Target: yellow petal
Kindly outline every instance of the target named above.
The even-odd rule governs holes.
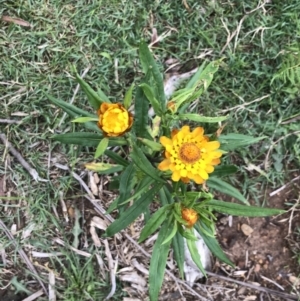
[[[206,142],[203,147],[207,150],[205,151],[212,151],[218,149],[220,147],[220,143],[217,141],[209,141],[211,142]]]
[[[167,159],[163,160],[158,166],[158,169],[162,171],[165,171],[170,169],[169,167],[171,163],[169,159]]]
[[[192,133],[192,135],[194,138],[198,137],[202,137],[204,133],[204,129],[202,127],[198,127],[194,129]]]
[[[212,173],[214,171],[214,167],[211,165],[207,165],[205,169],[206,172],[208,173]]]
[[[165,148],[167,145],[171,145],[172,147],[172,140],[166,137],[167,136],[164,136],[160,137],[160,142]]]
[[[200,177],[202,176],[196,175],[195,175],[193,179],[197,184],[202,184],[204,181],[205,180]]]
[[[172,180],[176,182],[178,182],[180,179],[180,171],[177,170],[173,172],[172,176]]]
[[[205,180],[208,179],[208,175],[206,171],[201,169],[199,171],[199,176]]]

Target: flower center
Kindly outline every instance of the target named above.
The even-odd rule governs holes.
[[[179,151],[179,155],[180,159],[186,163],[191,164],[196,162],[200,159],[201,155],[200,150],[195,143],[185,143],[180,147]]]

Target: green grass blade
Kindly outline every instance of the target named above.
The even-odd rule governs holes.
[[[107,228],[106,233],[107,236],[111,236],[115,234],[125,228],[137,218],[141,213],[145,211],[147,207],[153,200],[155,195],[161,188],[163,184],[159,184],[161,183],[155,185],[146,193],[124,212],[123,212],[121,216],[116,220]]]
[[[228,183],[218,178],[214,177],[210,177],[207,181],[207,186],[223,193],[233,197],[246,204],[249,205],[249,203],[245,197],[234,187]]]
[[[266,208],[250,206],[232,203],[216,200],[211,200],[207,203],[209,207],[218,212],[224,213],[236,216],[258,217],[263,217],[275,215],[287,212],[284,210],[273,208]]]

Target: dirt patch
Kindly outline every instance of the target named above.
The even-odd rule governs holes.
[[[218,274],[227,276],[227,277],[269,288],[274,290],[291,293],[297,291],[297,287],[294,285],[293,280],[300,276],[300,267],[298,263],[294,252],[299,252],[299,236],[295,234],[300,225],[299,198],[299,186],[296,184],[282,191],[268,200],[268,207],[284,209],[288,212],[276,217],[260,218],[255,218],[233,217],[231,222],[227,216],[219,216],[217,227],[217,236],[220,243],[228,257],[236,264],[235,270],[217,261],[213,271]],[[234,296],[238,297],[238,289],[234,289]],[[254,295],[258,298],[257,292],[253,291],[253,300],[260,300],[254,299]],[[215,285],[217,281],[213,280],[208,282]],[[287,300],[284,297],[277,300]]]

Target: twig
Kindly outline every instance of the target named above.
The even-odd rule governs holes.
[[[72,104],[73,104],[74,101],[77,94],[79,90],[80,86],[78,83],[75,89],[72,97],[69,103]],[[84,78],[87,73],[91,67],[90,64],[83,72],[80,76],[82,78]],[[60,127],[67,115],[67,113],[65,112],[62,117],[58,125],[58,127]]]
[[[223,276],[210,272],[207,271],[206,273],[211,276],[231,282],[239,284],[253,289],[267,293],[279,296],[283,298],[285,298],[285,300],[298,300],[298,297],[296,296],[285,293],[279,292],[275,290],[269,289],[264,287],[260,287],[249,283],[247,283],[233,279],[229,278],[230,277]]]
[[[297,177],[293,179],[289,182],[286,184],[285,184],[279,188],[269,194],[270,198],[271,197],[275,195],[286,188],[287,186],[296,181],[299,179],[300,179],[300,176],[297,176]]]
[[[31,262],[26,254],[20,246],[18,246],[18,245],[10,231],[6,226],[2,220],[0,218],[0,226],[4,231],[7,236],[10,240],[17,250],[20,256],[26,264],[28,268],[35,276],[37,280],[43,289],[46,295],[48,296],[48,293],[42,281],[41,281],[35,268]]]
[[[33,178],[36,181],[47,182],[48,180],[40,178],[36,170],[29,165],[24,159],[21,155],[11,144],[6,138],[5,134],[0,134],[0,138],[4,144],[12,154],[20,163],[29,173]]]
[[[43,290],[40,290],[36,292],[30,296],[22,300],[25,301],[31,301],[35,300],[44,294]]]
[[[106,300],[110,299],[115,293],[116,289],[116,277],[114,269],[113,258],[112,258],[108,243],[109,242],[105,239],[104,238],[103,242],[105,246],[105,253],[107,258],[109,270],[110,272],[111,286],[111,290],[110,292],[105,299]]]
[[[283,140],[292,135],[296,134],[300,134],[300,131],[295,131],[293,132],[288,134],[278,139],[278,140],[271,144],[271,145],[268,151],[266,156],[264,166],[266,171],[268,168],[268,162],[270,154],[273,149],[274,146],[279,142]]]
[[[241,19],[236,29],[230,35],[230,32],[227,27],[224,21],[221,18],[221,21],[227,32],[228,33],[227,40],[220,53],[221,54],[223,53],[233,38],[235,37],[234,50],[236,49],[237,45],[238,36],[241,29],[242,24],[247,16],[251,14],[264,6],[267,2],[267,0],[266,0],[261,4],[259,5],[254,9],[250,11],[245,13],[245,14]]]
[[[243,104],[237,105],[233,107],[227,109],[221,110],[218,112],[223,113],[237,109],[242,109],[246,107],[244,106],[247,106],[253,103],[258,102],[270,96],[270,94],[266,94],[268,95],[265,95],[254,100]]]
[[[16,120],[4,119],[0,119],[0,123],[13,124],[20,124],[21,122],[22,121]]]

